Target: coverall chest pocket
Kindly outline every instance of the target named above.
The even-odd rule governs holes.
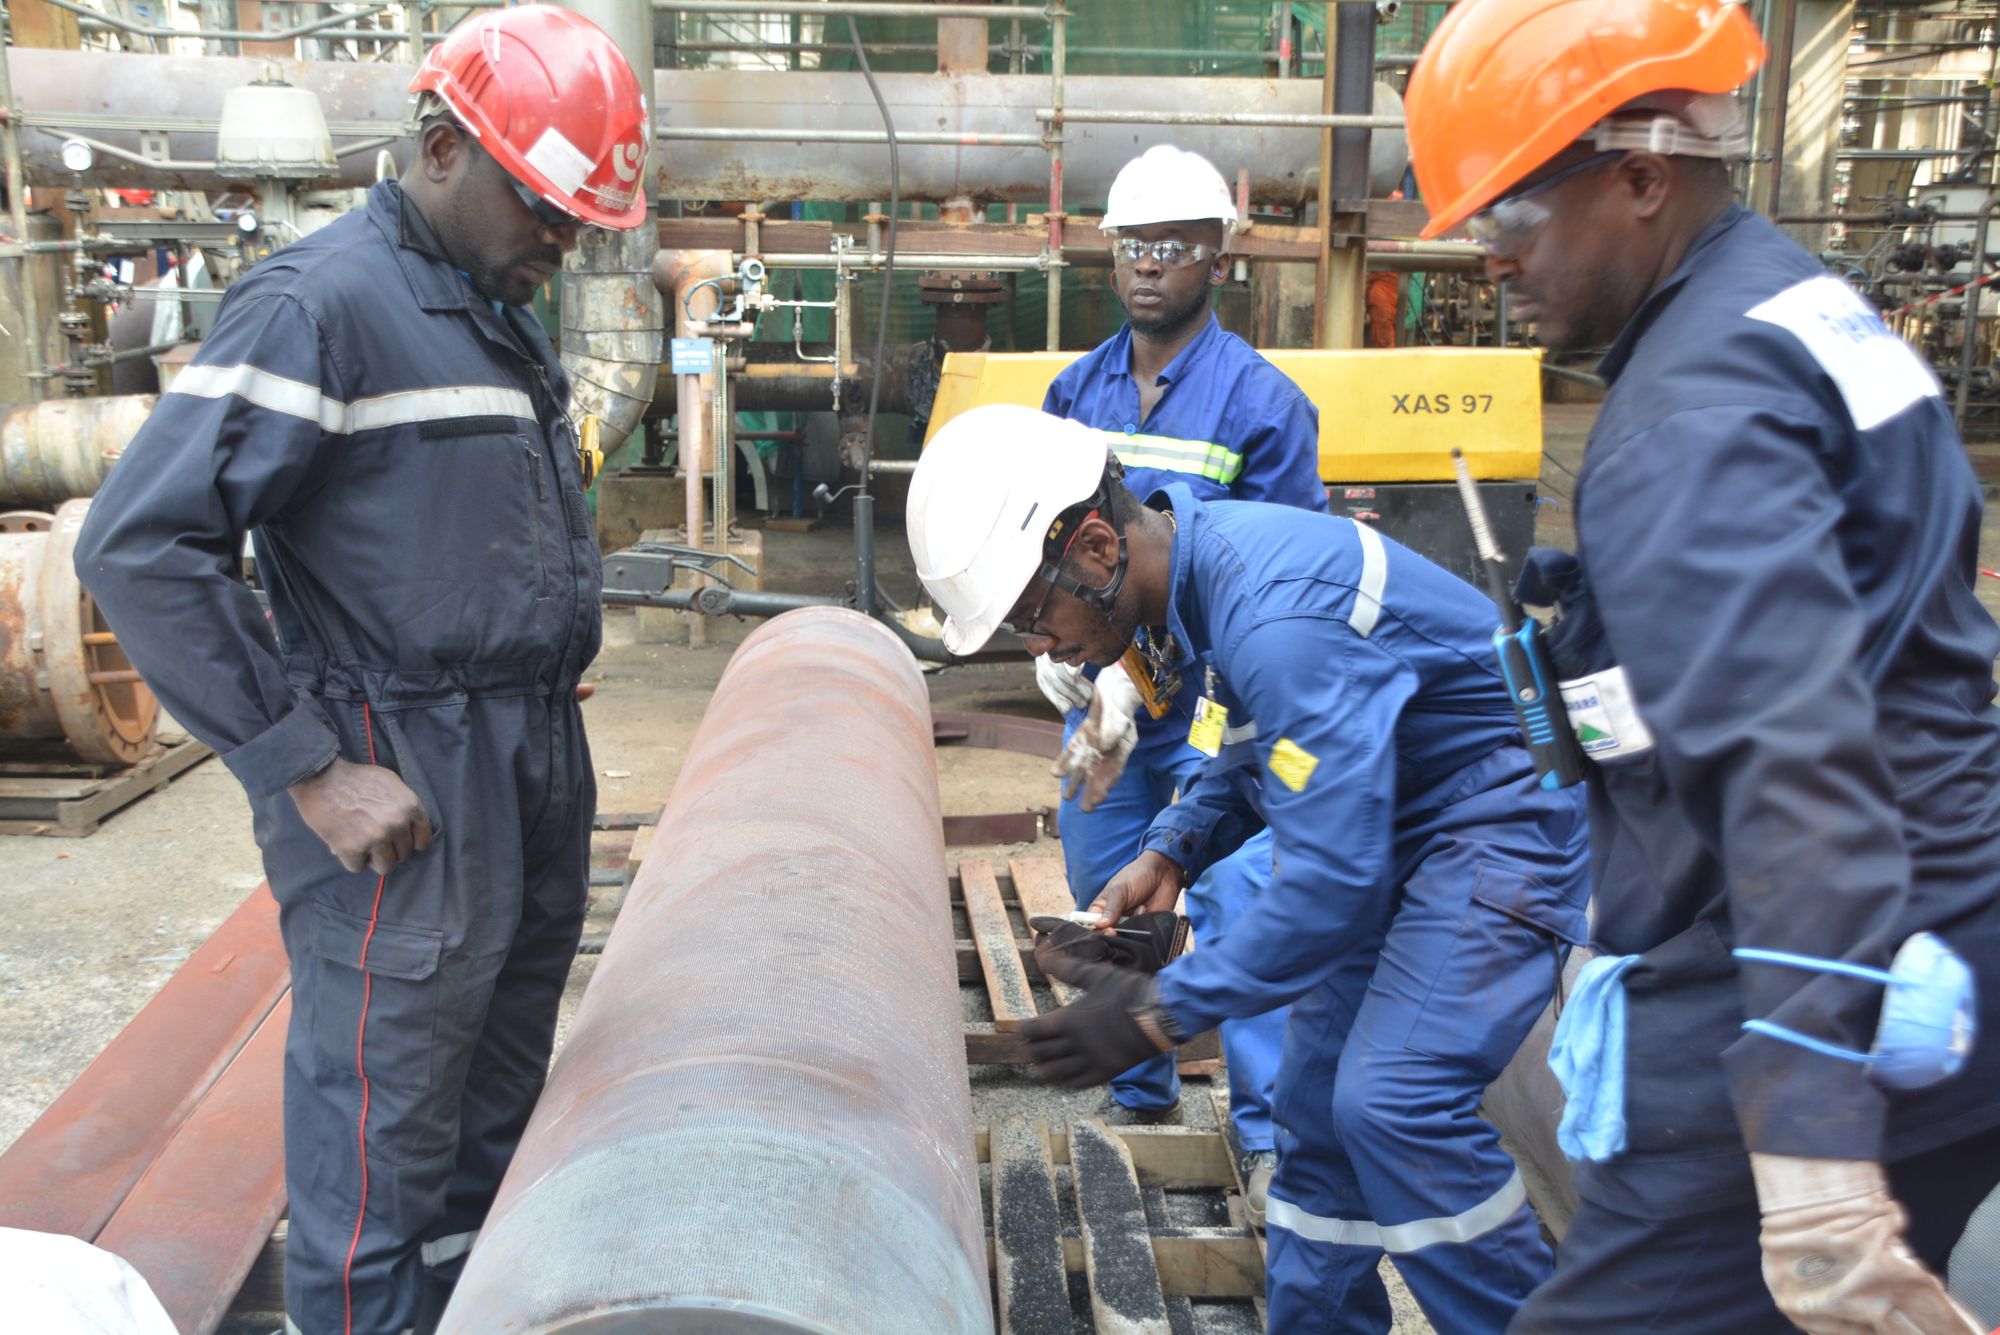
[[[509,417],[468,417],[421,424],[419,445],[426,456],[426,472],[439,477],[439,492],[430,499],[435,542],[425,544],[447,559],[461,557],[477,568],[462,572],[469,578],[517,597],[525,589],[535,600],[549,596],[552,524],[561,527],[555,481],[546,456],[547,445],[525,420]]]

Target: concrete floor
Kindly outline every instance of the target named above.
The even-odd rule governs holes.
[[[0,836],[0,1121],[0,1145],[12,1142],[257,884],[262,874],[243,795],[224,767],[212,760],[107,822],[97,834],[81,841]],[[585,706],[600,784],[600,811],[657,810],[669,791],[713,686],[733,648],[754,626],[738,622],[712,623],[706,647],[637,643],[637,617],[616,609],[607,618],[607,647],[590,674],[599,690]],[[938,758],[947,813],[998,811],[1046,804],[1053,789],[1043,762],[1009,754],[946,748]],[[806,534],[766,533],[768,587],[828,594],[839,593],[851,570],[851,536],[844,523]],[[1592,411],[1584,406],[1550,405],[1539,541],[1571,546],[1569,501]],[[1027,663],[955,668],[930,678],[939,707],[994,710],[1043,717],[1046,710]],[[979,1121],[1021,1112],[1058,1121],[1091,1112],[1099,1096],[1060,1093],[1035,1085],[1018,1068],[974,1068],[973,1091]],[[897,599],[913,598],[916,588],[898,524],[884,523],[879,554],[884,585]],[[1398,1311],[1397,1335],[1430,1331],[1389,1269]],[[1195,1081],[1186,1102],[1189,1124],[1214,1125],[1204,1085]],[[1203,1330],[1245,1329],[1244,1310],[1205,1312]],[[1987,567],[2000,566],[2000,524],[1989,518],[1981,555]],[[586,956],[574,974],[564,1019],[588,982],[592,960]],[[1981,580],[1983,599],[2000,613],[2000,580]],[[1003,856],[1015,850],[966,850],[953,856]],[[1046,842],[1031,851],[1054,854]]]

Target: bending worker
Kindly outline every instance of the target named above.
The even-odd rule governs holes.
[[[194,363],[175,380],[92,505],[76,554],[79,573],[148,682],[190,731],[215,748],[247,790],[291,965],[293,1007],[285,1064],[288,1329],[311,1335],[405,1332],[460,1268],[543,1085],[558,1009],[584,916],[594,784],[575,687],[600,643],[601,573],[561,366],[527,305],[587,224],[630,229],[645,219],[646,101],[634,73],[602,30],[563,9],[523,5],[470,20],[431,50],[412,83],[420,125],[416,156],[400,180],[375,185],[365,206],[264,260],[231,288]],[[237,572],[245,531],[253,531],[276,636]]]
[[[1574,793],[1540,789],[1491,649],[1492,605],[1464,581],[1352,520],[1267,504],[1200,501],[1186,484],[1169,484],[1144,507],[1124,485],[1103,433],[1014,406],[986,406],[953,420],[922,455],[907,511],[917,571],[946,619],[946,645],[969,654],[1003,624],[1059,663],[1112,664],[1138,641],[1151,687],[1197,703],[1191,741],[1214,758],[1145,836],[1145,850],[1107,886],[1100,904],[1109,917],[1170,907],[1183,886],[1267,825],[1276,847],[1274,878],[1223,938],[1151,975],[1101,964],[1071,975],[1087,994],[1027,1028],[1038,1075],[1076,1088],[1098,1083],[1223,1019],[1292,1005],[1273,1112],[1279,1161],[1268,1199],[1270,1328],[1287,1332],[1388,1332],[1392,1317],[1376,1265],[1387,1250],[1438,1328],[1462,1335],[1500,1331],[1552,1262],[1516,1171],[1477,1104],[1552,996],[1563,947],[1584,935],[1583,813]]]
[[[1297,385],[1242,340],[1222,328],[1211,310],[1211,294],[1226,280],[1237,211],[1222,175],[1198,154],[1162,144],[1126,164],[1112,185],[1101,227],[1112,236],[1111,286],[1128,319],[1115,336],[1062,371],[1045,395],[1044,410],[1110,432],[1131,488],[1141,494],[1178,480],[1200,497],[1270,501],[1324,512],[1328,501],[1318,473],[1318,413]],[[1060,818],[1068,879],[1082,906],[1139,852],[1148,825],[1192,779],[1205,759],[1186,744],[1190,705],[1179,699],[1158,720],[1141,707],[1125,670],[1114,666],[1096,678],[1042,657],[1036,671],[1045,693],[1066,715],[1065,783]],[[1246,1191],[1254,1223],[1262,1226],[1263,1200],[1273,1167],[1270,1101],[1282,1045],[1283,1011],[1223,1024],[1232,1120],[1246,1155]],[[1271,840],[1261,834],[1209,869],[1188,891],[1188,910],[1202,945],[1216,944],[1270,876]],[[1172,1057],[1167,1055],[1145,1063],[1112,1083],[1113,1120],[1162,1121],[1176,1116],[1180,1083]]]
[[[1526,573],[1534,601],[1560,607],[1551,643],[1588,751],[1598,938],[1614,957],[1571,1000],[1557,1046],[1578,1056],[1565,1128],[1582,1199],[1553,1278],[1518,1318],[1518,1332],[1975,1332],[1935,1278],[1972,1209],[2000,1180],[2000,718],[1991,703],[2000,633],[1973,593],[1981,495],[1933,376],[1853,291],[1733,195],[1726,162],[1746,148],[1731,93],[1760,66],[1763,50],[1746,12],[1723,0],[1468,0],[1445,18],[1414,73],[1406,103],[1416,172],[1432,211],[1429,235],[1464,225],[1488,247],[1487,267],[1551,349],[1608,350],[1597,369],[1610,382],[1577,484],[1577,554],[1539,553]],[[1967,1060],[1953,996],[1922,1025],[1904,1019],[1940,990],[1852,976],[1889,970],[1951,982],[1942,941],[1975,976],[1979,1034]]]

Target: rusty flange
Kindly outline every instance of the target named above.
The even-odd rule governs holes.
[[[159,707],[74,572],[74,551],[89,501],[76,499],[60,506],[46,531],[0,531],[0,745],[65,742],[78,757],[92,764],[135,764],[152,746]]]

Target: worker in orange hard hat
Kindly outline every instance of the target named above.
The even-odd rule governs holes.
[[[2000,716],[1991,703],[2000,631],[1973,593],[1981,495],[1934,377],[1849,287],[1734,197],[1728,163],[1746,150],[1733,92],[1760,66],[1764,50],[1743,8],[1723,0],[1464,0],[1442,22],[1414,72],[1405,102],[1415,174],[1433,214],[1426,236],[1464,227],[1549,348],[1596,352],[1608,387],[1576,485],[1577,554],[1533,550],[1519,571],[1522,600],[1558,610],[1548,638],[1590,784],[1598,957],[1584,968],[1559,1022],[1551,1062],[1569,1095],[1559,1132],[1581,1200],[1550,1281],[1529,1298],[1509,1330],[1972,1335],[1985,1330],[1940,1281],[1955,1241],[2000,1174]]]
[[[433,48],[416,77],[418,141],[401,179],[377,183],[363,206],[267,258],[232,285],[197,356],[161,401],[94,502],[78,547],[79,570],[157,694],[225,761],[247,791],[290,962],[292,987],[285,1069],[288,1330],[309,1335],[382,1335],[430,1326],[481,1225],[539,1093],[584,912],[595,789],[576,688],[600,641],[602,576],[563,367],[527,304],[588,226],[635,228],[647,216],[648,105],[639,77],[603,30],[564,9],[528,6],[485,11]],[[234,568],[252,529],[276,635]]]

